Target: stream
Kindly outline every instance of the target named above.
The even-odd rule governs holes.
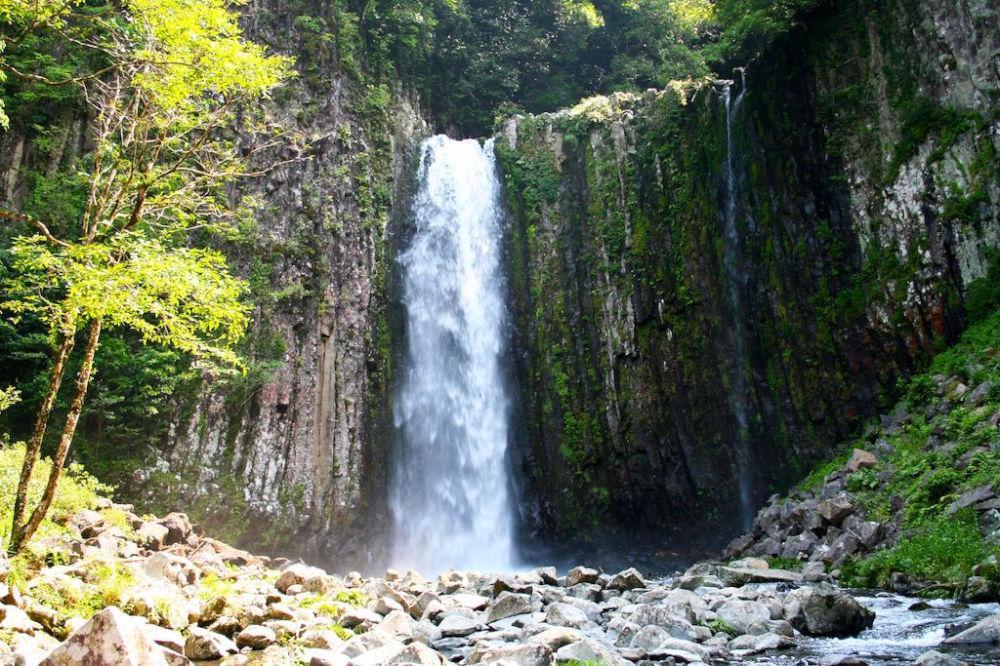
[[[758,657],[758,661],[782,665],[800,664],[804,660],[809,663],[834,662],[837,655],[859,658],[871,666],[893,664],[909,664],[929,650],[936,650],[972,664],[993,665],[1000,664],[1000,646],[942,646],[947,627],[954,625],[964,628],[989,615],[1000,613],[1000,604],[996,603],[969,605],[949,600],[927,600],[884,592],[856,591],[856,599],[876,611],[874,627],[854,637],[840,639],[803,637],[797,649],[772,653]],[[909,610],[911,606],[920,602],[926,602],[930,607],[923,610]]]

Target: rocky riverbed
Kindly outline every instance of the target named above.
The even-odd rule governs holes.
[[[4,663],[31,664],[299,664],[353,666],[388,664],[637,664],[766,662],[846,664],[915,661],[922,664],[991,663],[999,662],[1000,618],[996,604],[961,608],[943,601],[920,607],[899,596],[858,596],[837,587],[825,573],[772,569],[764,559],[748,558],[727,563],[701,562],[674,576],[649,580],[633,568],[612,574],[581,566],[560,573],[551,566],[502,575],[452,571],[429,580],[414,572],[389,571],[381,578],[333,575],[307,564],[258,557],[199,534],[182,513],[160,519],[136,516],[128,506],[107,504],[99,510],[81,512],[64,521],[65,533],[45,539],[43,562],[28,575],[20,564],[4,567],[0,629]]]

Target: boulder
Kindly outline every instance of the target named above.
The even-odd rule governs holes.
[[[550,666],[554,663],[552,651],[545,645],[531,642],[517,645],[510,644],[497,646],[484,643],[478,644],[468,657],[465,663],[470,664],[501,664],[513,666]]]
[[[797,583],[801,581],[801,574],[780,569],[742,568],[730,567],[719,567],[718,574],[725,586],[740,587],[749,583]],[[775,556],[781,553],[781,545],[775,541],[776,549]]]
[[[686,620],[675,611],[667,607],[656,605],[638,605],[631,617],[631,622],[640,627],[644,627],[652,625],[662,628],[673,638],[684,640],[695,640],[697,632],[691,623]]]
[[[722,604],[716,611],[719,617],[732,627],[740,634],[745,634],[750,626],[756,622],[765,622],[771,619],[771,614],[767,606],[757,601],[737,600],[731,600]]]
[[[644,589],[647,585],[645,580],[642,576],[635,568],[629,568],[616,574],[611,578],[606,586],[606,589],[624,591],[636,589]]]
[[[822,561],[833,566],[839,566],[846,558],[860,551],[861,545],[860,539],[851,532],[847,531],[842,533],[831,542],[822,557]]]
[[[261,650],[277,642],[277,634],[270,628],[259,625],[250,625],[238,633],[235,638],[236,645],[240,648],[248,647],[254,650]]]
[[[157,523],[151,522],[144,522],[136,531],[136,538],[142,546],[151,550],[158,550],[164,547],[166,538],[169,532],[167,528]]]
[[[555,654],[556,663],[599,664],[610,666],[621,662],[628,663],[616,655],[613,651],[597,642],[589,639],[582,639],[559,648]]]
[[[188,628],[188,635],[184,647],[184,656],[194,661],[204,661],[218,659],[230,654],[234,654],[239,651],[235,643],[224,636],[193,625]]]
[[[580,640],[581,636],[580,632],[574,629],[563,627],[552,627],[534,635],[529,638],[528,642],[539,643],[554,651],[565,645]]]
[[[955,635],[951,636],[943,642],[947,645],[995,645],[1000,643],[1000,615],[992,615],[981,620],[971,627]]]
[[[939,652],[935,650],[931,650],[922,654],[913,662],[915,666],[968,666],[967,662],[960,660],[953,656]]]
[[[0,642],[0,664],[7,666],[37,666],[54,650],[59,646],[60,642],[48,634],[40,632],[34,635],[20,634],[14,634],[9,637],[9,644]]]
[[[347,666],[350,662],[350,658],[344,654],[331,650],[313,650],[309,656],[309,666]]]
[[[148,638],[142,630],[143,620],[125,614],[115,607],[108,607],[95,615],[48,655],[41,663],[45,666],[75,666],[81,664],[92,666],[166,666],[172,662],[168,661],[165,650]]]
[[[195,583],[200,579],[201,571],[187,559],[169,552],[158,552],[145,559],[141,565],[141,571],[147,576],[157,581],[164,581],[181,587]]]
[[[995,493],[990,485],[984,485],[965,492],[961,495],[945,509],[946,516],[952,516],[960,510],[988,500],[995,497]]]
[[[475,620],[461,615],[454,614],[446,617],[439,623],[438,628],[441,632],[443,637],[460,637],[467,636],[479,630],[481,625]]]
[[[421,643],[411,643],[386,662],[386,666],[404,665],[411,666],[437,666],[446,663],[446,660],[436,651]]]
[[[302,584],[304,591],[322,595],[329,595],[346,589],[345,585],[341,579],[335,576],[329,575],[322,575],[310,579]]]
[[[175,512],[169,514],[157,522],[162,526],[168,530],[164,541],[165,545],[170,545],[187,542],[193,531],[193,527],[187,515],[183,513]]]
[[[293,585],[304,585],[311,579],[326,575],[326,572],[321,569],[300,563],[290,565],[283,570],[275,583],[275,587],[282,593],[286,592],[289,587]]]
[[[578,628],[584,625],[588,622],[588,618],[585,612],[575,606],[565,603],[551,603],[546,610],[546,620],[549,624],[557,626]]]
[[[364,608],[354,608],[344,612],[338,619],[338,623],[342,626],[348,629],[352,629],[367,622],[370,624],[379,624],[382,620],[382,616],[371,610]]]
[[[785,619],[796,629],[805,634],[813,636],[851,636],[871,627],[874,623],[875,613],[855,600],[851,595],[826,583],[822,583],[816,586],[800,588],[789,593],[784,600]]]
[[[648,652],[653,650],[661,645],[672,637],[663,628],[653,625],[649,625],[642,628],[632,636],[628,644],[631,648],[637,648]]]
[[[885,531],[883,525],[878,522],[872,521],[862,521],[860,520],[849,527],[850,532],[856,536],[862,546],[870,550],[874,548],[880,542],[884,535]]]
[[[783,542],[781,557],[791,559],[797,558],[801,555],[806,555],[810,554],[818,542],[818,538],[814,532],[810,531],[805,531],[797,535],[790,537]]]
[[[600,574],[596,569],[581,566],[577,566],[569,570],[565,577],[563,585],[566,587],[572,587],[581,583],[588,584],[597,582]]]
[[[147,623],[143,623],[139,628],[147,638],[162,647],[168,650],[179,654],[183,654],[185,638],[179,631]]]
[[[528,613],[532,611],[531,597],[526,594],[520,594],[508,592],[502,592],[489,607],[486,613],[486,623],[489,624],[505,618]]]
[[[854,511],[854,507],[850,500],[844,495],[840,495],[821,501],[817,506],[818,513],[829,523],[839,526],[842,521]]]
[[[701,623],[708,609],[704,600],[696,594],[688,590],[679,589],[670,591],[660,599],[660,605],[672,613],[693,624]]]
[[[875,467],[877,464],[877,457],[872,453],[862,449],[855,448],[846,466],[847,470],[852,473],[864,469]]]

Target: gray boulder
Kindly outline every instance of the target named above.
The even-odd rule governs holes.
[[[716,611],[719,617],[731,626],[740,634],[746,634],[750,626],[758,622],[768,622],[771,618],[771,614],[767,606],[759,602],[743,600],[731,600],[724,603]]]
[[[532,609],[531,599],[529,595],[507,592],[502,592],[494,601],[487,610],[486,619],[487,624],[492,623],[505,618],[523,614],[530,613]]]
[[[968,666],[966,662],[955,657],[935,650],[931,650],[922,654],[913,662],[915,666]]]
[[[588,618],[585,612],[573,605],[566,603],[554,603],[549,605],[546,611],[546,620],[549,624],[557,626],[578,628],[584,625],[588,622]]]
[[[193,625],[187,629],[189,633],[184,646],[184,656],[194,661],[204,661],[220,659],[230,654],[236,654],[239,650],[235,643],[224,636]]]
[[[571,587],[583,583],[597,583],[600,574],[597,570],[590,568],[581,566],[577,566],[567,572],[564,582],[564,587]]]
[[[606,587],[608,589],[623,591],[635,589],[642,589],[646,587],[647,583],[640,573],[634,568],[629,568],[616,574],[611,578]]]
[[[143,620],[125,614],[115,607],[108,607],[95,615],[48,655],[41,663],[45,666],[75,666],[82,663],[91,666],[166,666],[172,662],[168,660],[165,650],[146,636],[142,630]]]
[[[871,627],[874,623],[875,613],[855,600],[851,595],[826,583],[822,583],[813,587],[804,587],[790,592],[786,597],[784,603],[785,619],[796,629],[805,634],[813,636],[851,636]]]
[[[259,625],[250,625],[241,631],[236,635],[235,642],[238,648],[248,647],[255,650],[261,650],[277,642],[277,635],[273,629]]]
[[[546,646],[539,643],[526,643],[518,645],[509,645],[493,646],[480,642],[468,657],[465,663],[470,664],[493,664],[500,663],[518,666],[549,666],[554,663],[552,651]]]
[[[971,627],[957,634],[946,639],[943,644],[950,645],[995,645],[1000,643],[1000,615],[995,615],[984,618]]]

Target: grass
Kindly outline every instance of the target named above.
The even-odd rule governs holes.
[[[801,569],[804,563],[800,560],[793,558],[775,557],[766,558],[770,568],[775,569],[779,569],[791,571],[797,571]]]
[[[705,625],[715,633],[725,633],[731,636],[736,636],[740,634],[736,629],[722,618],[718,618],[709,622]]]

